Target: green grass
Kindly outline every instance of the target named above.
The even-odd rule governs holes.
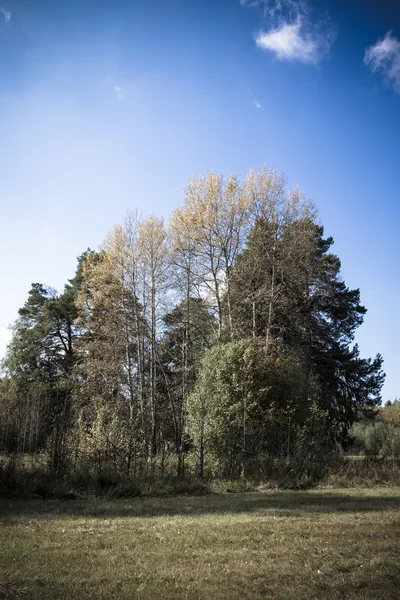
[[[201,497],[173,497],[160,499],[47,501],[41,500],[0,500],[0,598],[47,599],[185,599],[321,599],[398,599],[400,595],[400,487],[362,489],[317,489],[306,492],[287,491],[216,495]]]

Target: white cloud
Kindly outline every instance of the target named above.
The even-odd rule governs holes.
[[[108,89],[111,89],[117,100],[121,102],[130,99],[137,99],[140,95],[141,91],[140,87],[135,84],[125,81],[123,82],[117,81],[111,76],[107,74],[106,79]]]
[[[387,84],[392,86],[395,91],[400,95],[400,42],[391,32],[387,32],[385,37],[366,49],[364,57],[364,62],[373,72],[377,71],[381,71]]]
[[[320,45],[318,39],[308,35],[302,30],[300,22],[292,24],[285,23],[281,26],[266,33],[261,33],[256,36],[256,44],[262,49],[271,51],[276,53],[277,57],[282,60],[297,60],[303,62],[317,62],[320,54]]]
[[[116,85],[114,85],[114,90],[119,101],[123,101],[125,99],[126,95],[125,91],[120,86]]]
[[[3,16],[6,23],[10,23],[11,21],[11,12],[4,9],[5,8],[0,8],[0,12]]]
[[[257,109],[261,109],[262,107],[262,106],[256,99],[253,103],[253,104]]]
[[[306,2],[299,0],[239,0],[242,5],[250,7],[261,7],[270,25],[269,30],[259,32],[255,37],[256,45],[264,50],[272,52],[281,60],[297,61],[316,64],[329,50],[335,36],[335,31],[328,19],[312,19],[310,9]]]

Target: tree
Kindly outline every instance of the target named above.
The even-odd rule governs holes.
[[[306,380],[302,365],[287,357],[273,356],[267,352],[264,344],[251,339],[243,339],[213,347],[205,354],[195,390],[188,400],[189,422],[189,431],[199,455],[199,469],[202,476],[206,464],[217,464],[216,472],[224,477],[250,476],[262,472],[262,466],[268,456],[276,457],[288,453],[293,433],[290,429],[290,418],[294,429],[296,425],[304,425],[309,415]]]
[[[160,342],[160,351],[161,367],[163,375],[160,379],[159,384],[161,396],[170,405],[171,413],[165,410],[164,429],[164,436],[166,440],[173,439],[176,453],[178,458],[177,476],[184,476],[184,459],[187,448],[187,398],[193,391],[203,355],[206,349],[210,347],[214,329],[213,317],[210,315],[207,304],[202,299],[190,298],[188,304],[185,299],[169,313],[164,316],[165,330]]]
[[[108,250],[88,254],[84,263],[81,288],[77,299],[78,315],[78,324],[83,332],[78,345],[79,360],[75,372],[78,383],[76,394],[80,402],[82,417],[94,441],[94,450],[103,452],[105,458],[111,455],[116,457],[129,475],[133,459],[144,442],[141,428],[141,407],[138,401],[138,338],[140,334],[137,330],[138,323],[136,317],[140,310],[137,299],[132,292],[123,276],[117,248],[108,239]],[[143,328],[143,324],[139,321],[139,328]]]
[[[113,442],[126,457],[128,474],[132,460],[141,455],[147,465],[148,457],[155,458],[159,434],[157,384],[157,375],[159,363],[159,333],[163,301],[167,291],[168,248],[162,220],[153,217],[143,220],[129,214],[122,225],[115,226],[105,241],[99,254],[90,257],[85,266],[84,283],[79,300],[80,316],[79,322],[85,332],[82,338],[81,350],[82,364],[78,370],[85,371],[83,387],[92,398],[114,398],[114,414],[119,414],[122,419],[118,427],[120,432],[126,431],[125,440],[120,434],[118,443]],[[107,383],[95,391],[96,382],[107,379]],[[129,416],[125,414],[125,408],[129,408]]]
[[[341,265],[339,258],[328,251],[333,243],[333,238],[323,239],[323,227],[316,227],[317,242],[309,295],[309,349],[311,370],[320,387],[319,402],[322,408],[328,411],[331,422],[332,430],[343,443],[347,441],[349,428],[361,414],[378,406],[381,400],[380,393],[385,376],[382,370],[383,359],[379,354],[373,359],[364,359],[360,357],[358,346],[353,344],[356,329],[362,324],[366,308],[360,304],[360,290],[350,290],[342,279],[340,271]]]
[[[349,290],[340,276],[340,262],[337,256],[328,252],[333,242],[332,238],[323,239],[323,228],[307,218],[296,218],[296,211],[290,210],[294,218],[286,220],[276,236],[276,227],[272,224],[273,237],[271,242],[271,223],[267,219],[257,220],[250,234],[247,247],[237,261],[232,280],[235,316],[238,322],[238,329],[245,335],[265,338],[272,351],[282,356],[289,354],[301,357],[307,363],[309,390],[320,409],[328,412],[333,437],[345,441],[348,430],[361,411],[378,405],[380,401],[379,393],[384,380],[384,375],[381,369],[382,359],[379,355],[373,360],[360,358],[358,347],[352,345],[356,328],[361,324],[366,310],[360,303],[359,290]],[[274,251],[274,264],[271,264],[270,253],[271,243]]]
[[[292,192],[286,192],[286,181],[284,176],[279,176],[275,171],[262,168],[258,172],[250,171],[245,182],[248,199],[250,231],[232,271],[231,284],[232,307],[236,328],[240,336],[264,337],[267,346],[281,337],[286,327],[288,318],[297,318],[299,306],[307,290],[311,259],[315,246],[315,234],[314,221],[316,214],[315,208],[297,189]]]
[[[82,257],[79,257],[76,276],[66,285],[62,294],[57,294],[56,290],[39,283],[34,283],[28,295],[28,299],[19,311],[19,318],[14,326],[12,339],[4,363],[12,383],[15,405],[15,412],[20,431],[19,439],[14,446],[21,451],[38,450],[49,441],[50,447],[51,465],[54,472],[58,473],[64,466],[66,434],[71,425],[72,411],[72,381],[71,376],[75,358],[75,343],[79,333],[74,323],[77,314],[75,304],[75,299],[80,282]]]
[[[314,207],[298,189],[287,191],[286,177],[265,168],[250,172],[243,181],[231,174],[226,180],[218,172],[191,179],[185,190],[184,205],[174,211],[167,232],[160,217],[141,218],[131,213],[111,231],[97,253],[88,251],[79,259],[78,272],[61,294],[39,283],[33,285],[15,327],[6,362],[6,379],[0,384],[1,444],[12,451],[34,451],[49,448],[53,470],[59,474],[66,465],[67,448],[76,461],[85,457],[99,469],[155,477],[158,467],[164,473],[165,465],[178,463],[178,476],[185,474],[185,458],[190,448],[198,449],[201,474],[206,461],[214,460],[220,474],[232,476],[256,474],[267,459],[291,462],[296,455],[316,456],[316,450],[346,443],[349,428],[362,414],[375,411],[384,377],[381,357],[363,360],[353,339],[366,311],[360,301],[360,291],[349,289],[341,278],[339,258],[331,252],[332,238],[325,238]],[[174,452],[171,464],[165,458]]]
[[[242,184],[236,176],[231,175],[226,182],[219,173],[208,173],[207,177],[199,177],[191,179],[186,187],[184,207],[175,210],[170,224],[175,242],[175,256],[180,257],[184,254],[183,248],[190,249],[190,264],[184,260],[179,263],[195,277],[195,286],[200,297],[207,298],[214,308],[218,325],[218,340],[222,341],[224,327],[228,338],[232,339],[234,335],[230,299],[231,295],[230,284],[232,268],[246,235],[248,199]],[[225,309],[223,300],[225,295]]]
[[[157,407],[158,403],[157,392],[157,368],[159,363],[158,348],[159,329],[163,305],[168,292],[168,251],[167,238],[164,226],[163,220],[153,215],[147,219],[140,222],[138,227],[139,253],[139,261],[142,272],[143,284],[142,290],[143,294],[142,301],[147,327],[149,342],[149,391],[151,432],[150,433],[150,447],[153,459],[157,452],[157,433],[158,428],[157,417]]]

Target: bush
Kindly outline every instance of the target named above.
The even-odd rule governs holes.
[[[358,486],[371,487],[375,485],[400,485],[400,462],[399,460],[393,469],[393,462],[382,458],[345,457],[342,462],[328,472],[322,483],[336,487],[354,487]]]

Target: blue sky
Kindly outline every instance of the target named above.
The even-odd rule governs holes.
[[[243,175],[263,164],[286,172],[291,186],[298,185],[317,205],[326,234],[335,237],[334,250],[342,260],[343,277],[350,287],[359,287],[368,312],[357,337],[363,357],[383,353],[387,376],[383,400],[400,395],[397,358],[400,335],[399,303],[400,77],[400,5],[392,0],[341,0],[296,2],[292,0],[174,0],[132,1],[72,0],[0,0],[0,247],[2,259],[2,288],[0,298],[0,357],[8,338],[7,326],[14,321],[32,282],[41,281],[60,290],[75,270],[77,256],[88,247],[97,248],[113,224],[122,220],[127,208],[167,216],[182,201],[184,185],[192,174],[213,171]]]

